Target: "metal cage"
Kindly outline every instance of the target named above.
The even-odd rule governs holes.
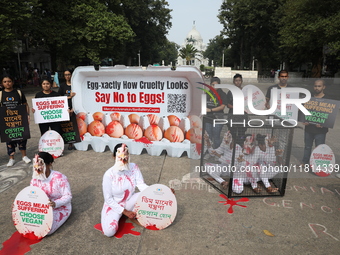
[[[284,196],[288,173],[294,127],[294,123],[289,122],[274,115],[263,116],[251,115],[236,115],[224,114],[223,116],[203,117],[202,152],[200,162],[200,177],[214,188],[228,197],[253,197],[276,196]],[[221,143],[216,142],[216,137],[220,139]]]

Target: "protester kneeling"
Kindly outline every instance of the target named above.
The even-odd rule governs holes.
[[[42,189],[46,194],[50,200],[49,204],[53,209],[53,221],[51,229],[48,235],[50,235],[56,231],[69,217],[71,213],[72,209],[71,201],[72,197],[70,186],[66,176],[59,172],[52,169],[52,163],[55,161],[52,155],[46,152],[39,152],[33,160],[33,174],[32,179],[30,185],[38,187]]]

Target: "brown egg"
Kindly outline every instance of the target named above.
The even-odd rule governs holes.
[[[202,142],[202,128],[194,127],[190,129],[189,129],[187,133],[186,134],[186,139],[191,140],[189,141],[193,143],[197,143],[201,144]]]
[[[153,114],[148,114],[147,116],[149,120],[150,125],[158,125],[160,119],[157,115]]]
[[[141,127],[136,124],[131,124],[127,126],[125,130],[125,135],[129,137],[127,138],[134,139],[140,139],[143,135],[143,133]]]
[[[132,114],[128,115],[128,116],[131,124],[138,124],[140,119],[140,116],[136,114]]]
[[[98,137],[102,136],[105,132],[105,128],[103,124],[99,121],[97,120],[95,120],[89,124],[88,128],[88,132],[93,136],[98,136]]]
[[[202,128],[202,122],[200,118],[197,116],[195,115],[192,115],[188,116],[188,117],[190,121],[190,126],[193,127],[197,127]]]
[[[76,118],[79,118],[83,120],[84,122],[86,118],[86,113],[82,112],[79,112],[76,116]]]
[[[171,142],[182,142],[184,139],[184,135],[182,130],[178,127],[174,126],[170,126],[165,132],[164,134],[164,138],[168,139]]]
[[[93,115],[93,119],[97,121],[102,121],[104,117],[104,114],[100,112],[95,112]]]
[[[150,125],[149,127],[145,129],[144,134],[144,136],[150,140],[151,141],[160,141],[162,139],[163,135],[161,129],[156,125]]]
[[[80,136],[84,135],[87,131],[87,126],[85,122],[82,118],[76,118],[78,127],[79,133]]]
[[[173,115],[169,115],[168,118],[170,125],[171,126],[179,126],[180,120],[181,122],[180,118],[176,117],[178,116]]]
[[[114,121],[120,121],[121,115],[120,113],[116,112],[112,113],[110,115],[111,120]]]
[[[122,125],[121,125],[119,121],[112,121],[107,125],[105,129],[105,133],[109,135],[110,137],[119,138],[124,134],[124,130]]]

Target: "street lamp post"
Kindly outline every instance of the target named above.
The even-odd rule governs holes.
[[[139,66],[141,66],[140,57],[140,50],[138,54],[137,53],[138,57]]]

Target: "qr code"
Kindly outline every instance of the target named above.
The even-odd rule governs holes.
[[[167,112],[172,113],[186,113],[186,94],[168,94],[167,108]]]

